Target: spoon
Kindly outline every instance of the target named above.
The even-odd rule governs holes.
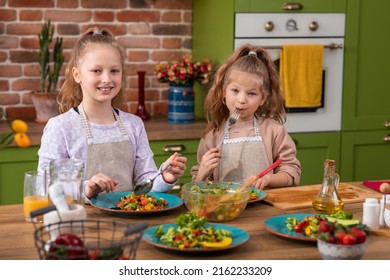
[[[154,180],[160,175],[171,167],[171,165],[169,164],[163,169],[158,172],[153,178],[142,181],[137,183],[134,188],[134,193],[137,195],[150,192],[150,191],[152,188]]]

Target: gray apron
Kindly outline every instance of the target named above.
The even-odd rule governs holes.
[[[222,181],[234,182],[242,184],[251,176],[256,175],[269,166],[269,163],[265,148],[260,132],[258,121],[254,118],[253,124],[255,133],[255,137],[242,137],[230,139],[228,125],[225,126],[224,132],[224,136],[221,154],[219,174],[219,180]]]
[[[82,106],[81,103],[78,108],[82,121],[85,134],[87,138],[88,148],[87,158],[85,170],[85,178],[89,179],[94,175],[98,173],[103,173],[116,180],[120,183],[116,186],[116,191],[128,191],[133,190],[132,181],[133,170],[132,151],[130,143],[122,122],[118,114],[113,109],[113,112],[119,128],[120,135],[108,135],[104,139],[94,138],[92,136],[90,126]]]

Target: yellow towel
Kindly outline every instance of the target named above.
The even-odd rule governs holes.
[[[280,54],[280,73],[281,85],[285,98],[285,106],[288,108],[299,108],[318,107],[321,105],[322,85],[323,45],[284,45]]]

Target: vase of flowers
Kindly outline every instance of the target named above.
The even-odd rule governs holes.
[[[156,76],[158,82],[169,83],[168,106],[168,123],[190,123],[194,121],[194,99],[195,97],[193,87],[195,82],[205,85],[209,83],[214,66],[206,57],[203,61],[194,62],[190,56],[186,56],[181,59],[182,60],[165,63],[160,63],[156,65]]]

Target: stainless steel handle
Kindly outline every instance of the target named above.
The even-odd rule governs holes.
[[[181,152],[185,150],[185,146],[181,144],[176,144],[172,145],[166,145],[163,149],[164,152]]]
[[[390,142],[390,134],[388,134],[384,136],[384,141],[386,142]]]
[[[390,128],[390,120],[386,120],[388,121],[385,121],[384,125],[386,128]]]
[[[285,10],[301,10],[303,9],[303,5],[300,3],[293,3],[287,2],[282,5],[282,9]]]

